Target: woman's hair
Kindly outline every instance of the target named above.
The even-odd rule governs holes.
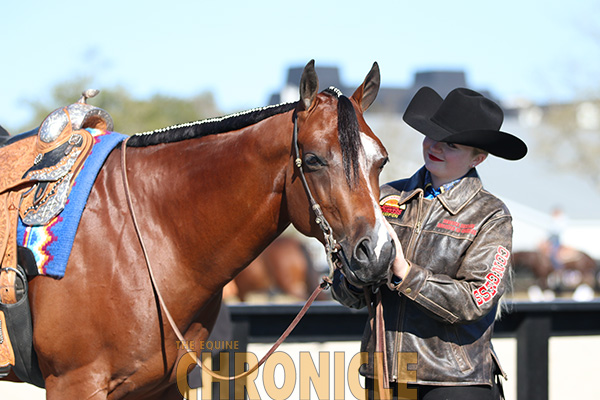
[[[476,156],[480,154],[489,155],[489,152],[486,151],[475,147],[473,147],[473,155]]]
[[[495,320],[500,320],[504,314],[512,312],[512,300],[511,302],[514,292],[513,293],[514,286],[513,288],[514,271],[512,267],[506,269],[505,276],[506,281],[505,286],[505,291],[499,301],[497,307],[496,311]]]

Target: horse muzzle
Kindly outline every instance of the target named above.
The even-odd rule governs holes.
[[[354,245],[347,242],[340,243],[342,249],[337,254],[336,264],[340,266],[349,283],[358,287],[368,286],[380,284],[386,281],[388,276],[390,266],[396,255],[396,250],[393,242],[389,234],[387,239],[382,241],[375,234],[362,236]]]

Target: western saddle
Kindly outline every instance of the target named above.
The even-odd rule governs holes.
[[[94,143],[94,138],[85,128],[94,128],[112,131],[114,122],[107,112],[97,107],[87,104],[87,99],[97,95],[99,90],[86,90],[76,103],[57,109],[48,115],[37,130],[12,137],[0,145],[0,306],[13,305],[27,297],[27,279],[22,266],[18,265],[17,225],[19,216],[25,225],[34,226],[46,225],[64,209],[72,185]],[[6,307],[0,307],[0,377],[7,375],[15,364],[15,353],[9,337],[10,315],[5,315]]]

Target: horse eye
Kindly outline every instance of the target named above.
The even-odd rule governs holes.
[[[313,170],[319,169],[320,168],[325,165],[325,162],[320,159],[319,157],[314,154],[310,153],[307,153],[304,159],[304,162],[308,169]]]
[[[384,170],[382,169],[384,168],[387,163],[388,165],[389,159],[388,157],[387,157],[383,159],[379,168],[380,170]]]

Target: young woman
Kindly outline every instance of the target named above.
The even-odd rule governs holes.
[[[491,344],[494,322],[500,298],[509,286],[512,228],[511,215],[503,203],[484,189],[475,168],[490,154],[510,160],[520,160],[527,152],[526,144],[513,135],[500,131],[504,114],[497,104],[478,93],[464,88],[455,89],[443,100],[432,88],[424,87],[417,92],[404,114],[404,121],[424,135],[423,154],[425,165],[410,178],[382,185],[380,204],[396,244],[397,256],[390,269],[389,281],[377,289],[353,287],[339,272],[334,279],[333,297],[346,306],[360,308],[372,303],[380,303],[383,309],[385,353],[379,369],[388,373],[377,376],[374,366],[377,357],[369,356],[369,362],[361,367],[372,399],[374,395],[375,379],[384,375],[385,386],[394,388],[396,397],[406,398],[407,394],[417,399],[497,399],[501,397],[497,376],[503,374]],[[373,354],[375,350],[375,326],[372,320],[365,329],[361,350]],[[409,392],[398,395],[398,383],[408,383]]]

